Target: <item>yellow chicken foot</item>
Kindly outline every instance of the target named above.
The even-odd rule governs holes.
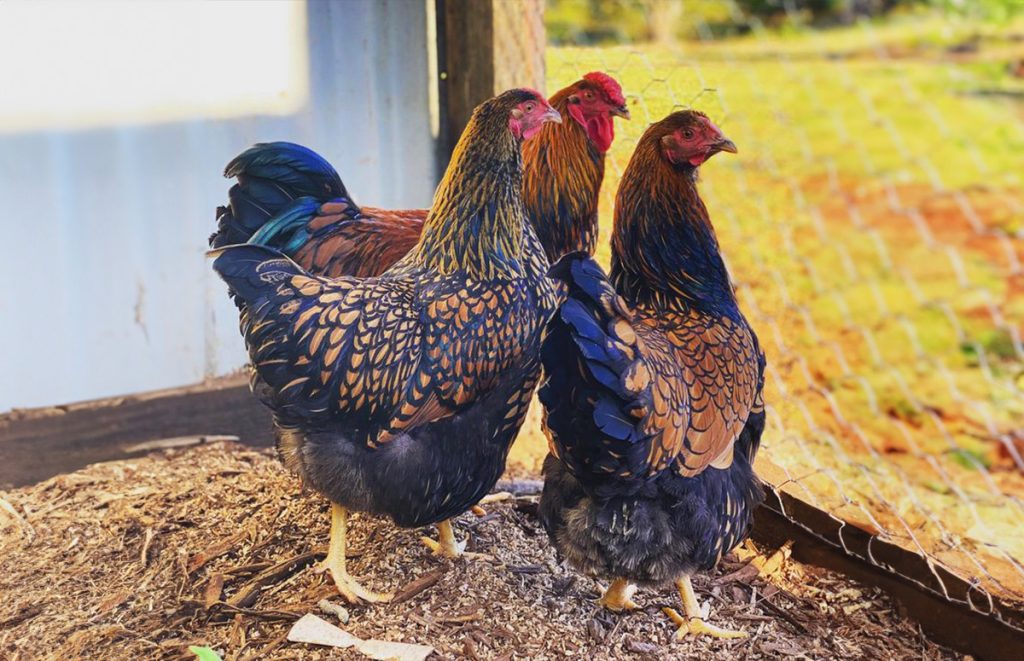
[[[370,602],[388,602],[394,597],[393,593],[379,593],[371,591],[365,588],[349,575],[346,568],[346,551],[347,509],[332,502],[331,507],[331,528],[328,555],[320,567],[320,571],[329,571],[340,594],[351,604],[356,605],[363,601]]]
[[[422,542],[436,555],[440,555],[452,559],[463,557],[471,559],[492,559],[492,556],[485,554],[465,552],[467,541],[457,542],[454,533],[450,520],[445,520],[437,524],[440,539],[436,541],[426,536],[421,537]]]
[[[616,578],[606,590],[598,601],[598,604],[614,612],[619,612],[632,610],[640,607],[630,599],[636,590],[636,586],[631,584],[625,578]]]
[[[675,609],[665,607],[663,611],[679,628],[676,633],[676,637],[679,641],[689,635],[697,636],[702,635],[707,635],[717,638],[730,639],[745,638],[749,635],[743,631],[735,631],[723,629],[707,623],[702,619],[700,607],[693,589],[689,576],[684,576],[676,581],[676,585],[682,600],[686,617],[681,616]]]
[[[487,512],[481,505],[505,501],[512,498],[514,494],[505,491],[504,491],[486,495],[475,505],[471,509],[472,513],[477,516],[480,517],[486,516]]]

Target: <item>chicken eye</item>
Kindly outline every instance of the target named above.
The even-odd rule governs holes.
[[[535,105],[529,102],[524,105],[524,109],[527,114],[531,113],[534,111]]]
[[[594,99],[594,95],[592,91],[588,90],[586,90],[583,95],[586,100],[590,101]]]
[[[689,140],[693,139],[694,135],[694,133],[692,129],[684,129],[683,134],[685,139]]]

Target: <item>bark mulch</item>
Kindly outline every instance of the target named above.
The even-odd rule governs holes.
[[[166,451],[135,460],[100,464],[29,487],[0,493],[0,659],[193,659],[189,645],[210,645],[226,659],[359,659],[359,652],[287,642],[287,630],[303,614],[314,613],[359,637],[433,645],[436,658],[502,659],[633,658],[777,659],[783,657],[822,659],[956,659],[956,655],[929,642],[885,594],[831,572],[798,563],[784,549],[757,552],[749,543],[724,559],[713,575],[694,578],[699,597],[716,625],[747,630],[748,640],[674,639],[674,628],[659,608],[679,605],[672,589],[642,590],[634,597],[642,609],[620,616],[595,607],[599,585],[558,562],[536,517],[536,497],[522,496],[488,506],[486,515],[465,514],[456,523],[457,535],[470,538],[469,550],[490,554],[495,560],[443,560],[433,557],[417,539],[424,531],[402,530],[385,520],[359,515],[350,521],[350,571],[371,589],[397,591],[394,604],[346,607],[348,623],[317,606],[324,600],[342,604],[328,577],[315,571],[328,541],[328,503],[316,494],[303,491],[271,454],[232,444],[217,443],[184,450]]]

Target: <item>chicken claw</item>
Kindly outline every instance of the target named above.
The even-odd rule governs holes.
[[[685,576],[677,580],[676,584],[686,613],[685,617],[681,615],[674,609],[666,607],[661,610],[679,627],[675,635],[677,640],[681,640],[688,636],[708,635],[716,638],[727,639],[734,639],[747,638],[748,634],[743,631],[734,631],[725,629],[706,623],[703,619],[689,576]]]
[[[330,541],[328,554],[324,562],[320,565],[319,570],[329,572],[339,592],[350,604],[357,605],[364,601],[374,603],[390,601],[393,597],[393,593],[378,593],[366,589],[348,574],[346,566],[347,509],[332,502],[331,507],[332,520]]]
[[[613,612],[619,612],[637,609],[639,606],[630,599],[636,590],[636,586],[630,584],[625,578],[616,578],[606,590],[597,603]]]
[[[433,553],[451,559],[465,557],[469,559],[476,559],[489,560],[494,558],[489,555],[464,551],[468,541],[456,542],[453,529],[450,520],[445,520],[437,524],[440,539],[436,541],[426,536],[422,536],[421,540]]]
[[[500,502],[511,499],[513,496],[512,492],[503,491],[486,495],[475,505],[470,509],[476,516],[481,517],[486,516],[487,512],[481,505]]]

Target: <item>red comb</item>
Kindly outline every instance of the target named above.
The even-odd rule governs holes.
[[[617,81],[609,75],[603,72],[590,72],[583,76],[583,79],[598,85],[611,102],[618,105],[623,105],[627,102],[623,95],[621,87]]]

